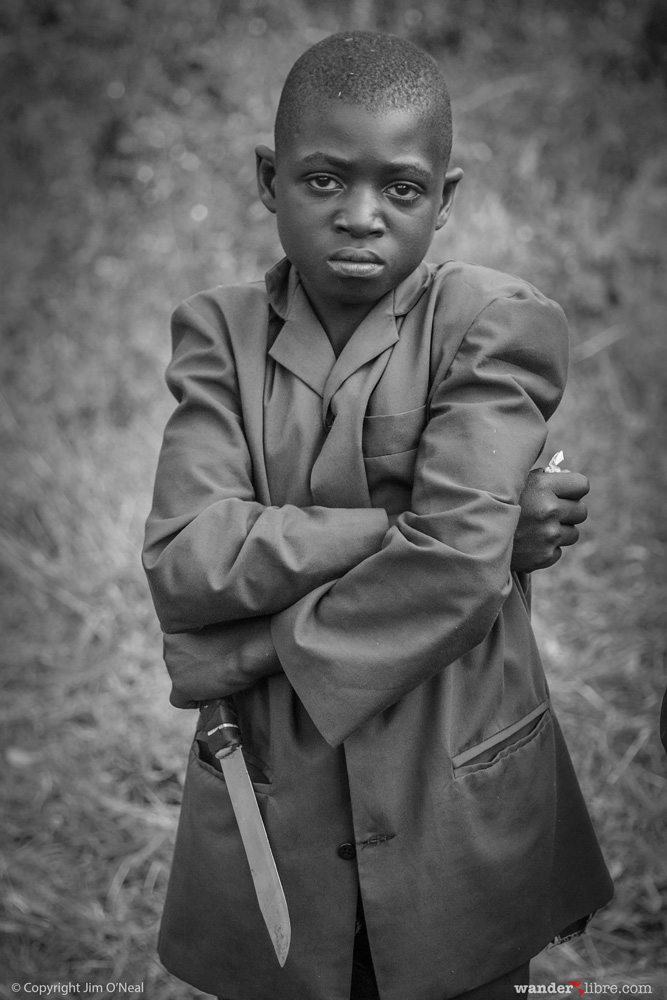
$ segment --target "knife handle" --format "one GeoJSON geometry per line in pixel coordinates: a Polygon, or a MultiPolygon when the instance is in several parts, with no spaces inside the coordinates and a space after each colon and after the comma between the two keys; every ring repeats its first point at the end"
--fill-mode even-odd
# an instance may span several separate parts
{"type": "Polygon", "coordinates": [[[200,703],[200,709],[202,716],[202,725],[205,729],[207,742],[210,752],[216,757],[221,758],[242,747],[241,734],[237,715],[232,698],[226,697],[210,702],[200,703]]]}

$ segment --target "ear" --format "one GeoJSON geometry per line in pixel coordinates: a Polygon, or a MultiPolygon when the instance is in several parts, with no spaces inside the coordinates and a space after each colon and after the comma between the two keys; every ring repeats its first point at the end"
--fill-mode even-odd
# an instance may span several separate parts
{"type": "Polygon", "coordinates": [[[276,174],[276,164],[275,151],[260,143],[255,149],[256,157],[256,172],[259,195],[262,202],[269,211],[275,214],[276,210],[275,184],[276,174]]]}
{"type": "Polygon", "coordinates": [[[444,226],[448,219],[452,209],[456,189],[463,176],[463,172],[461,168],[454,168],[446,171],[442,194],[442,199],[436,222],[435,230],[438,230],[444,226]]]}

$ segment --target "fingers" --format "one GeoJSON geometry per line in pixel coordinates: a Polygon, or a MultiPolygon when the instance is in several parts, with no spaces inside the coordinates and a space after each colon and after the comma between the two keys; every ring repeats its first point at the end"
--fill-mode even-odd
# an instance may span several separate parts
{"type": "Polygon", "coordinates": [[[535,470],[530,473],[520,499],[521,512],[514,540],[512,568],[528,572],[553,566],[562,557],[562,549],[575,545],[579,537],[578,525],[583,523],[588,517],[587,505],[581,500],[589,491],[589,483],[584,475],[570,472],[546,473],[541,470],[535,470]]]}
{"type": "Polygon", "coordinates": [[[562,551],[560,547],[556,547],[546,552],[539,555],[536,554],[531,561],[529,571],[533,572],[537,570],[546,569],[556,564],[562,558],[562,551]]]}
{"type": "Polygon", "coordinates": [[[541,568],[549,568],[557,563],[561,559],[562,555],[562,550],[558,546],[554,551],[550,559],[546,561],[541,568]]]}
{"type": "Polygon", "coordinates": [[[561,532],[557,543],[559,547],[565,547],[573,545],[578,541],[580,532],[575,526],[561,525],[561,532]]]}
{"type": "Polygon", "coordinates": [[[588,510],[585,504],[578,501],[570,501],[564,500],[559,503],[558,518],[561,524],[566,525],[574,525],[583,523],[588,518],[588,510]]]}
{"type": "Polygon", "coordinates": [[[526,490],[520,502],[543,521],[554,520],[563,524],[572,525],[584,523],[588,516],[588,508],[581,498],[589,492],[590,487],[588,479],[579,473],[564,473],[552,474],[532,471],[529,477],[526,490]]]}
{"type": "Polygon", "coordinates": [[[560,473],[546,473],[544,478],[549,479],[547,483],[540,483],[541,486],[550,488],[553,493],[560,498],[571,500],[580,500],[590,492],[590,484],[588,480],[584,475],[574,472],[564,471],[560,473]]]}
{"type": "MultiPolygon", "coordinates": [[[[588,508],[581,500],[590,490],[589,480],[581,474],[566,471],[556,474],[544,474],[539,481],[539,487],[541,491],[549,491],[556,500],[551,512],[561,524],[571,526],[583,523],[588,518],[588,508]]],[[[572,544],[571,541],[564,544],[572,544]]]]}
{"type": "Polygon", "coordinates": [[[575,544],[579,538],[579,532],[577,528],[573,526],[560,525],[558,531],[554,530],[551,534],[549,542],[540,554],[535,553],[535,561],[539,564],[537,568],[548,568],[560,560],[562,553],[562,549],[575,544]]]}
{"type": "Polygon", "coordinates": [[[544,541],[545,555],[551,558],[552,553],[561,548],[570,546],[576,543],[579,538],[579,530],[576,526],[560,523],[552,522],[544,527],[544,541]]]}

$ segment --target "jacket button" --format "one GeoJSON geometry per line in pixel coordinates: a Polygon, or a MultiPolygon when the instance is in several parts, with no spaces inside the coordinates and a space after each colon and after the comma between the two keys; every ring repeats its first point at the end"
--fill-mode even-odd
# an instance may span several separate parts
{"type": "Polygon", "coordinates": [[[354,844],[347,842],[340,845],[337,852],[339,857],[344,860],[352,860],[356,855],[356,848],[354,844]]]}

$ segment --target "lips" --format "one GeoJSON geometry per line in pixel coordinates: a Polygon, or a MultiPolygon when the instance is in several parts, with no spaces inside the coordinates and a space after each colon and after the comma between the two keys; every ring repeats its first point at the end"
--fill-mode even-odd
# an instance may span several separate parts
{"type": "Polygon", "coordinates": [[[384,267],[384,260],[372,251],[354,248],[344,248],[331,255],[329,262],[330,267],[339,275],[348,277],[369,278],[378,275],[384,267]]]}
{"type": "Polygon", "coordinates": [[[364,263],[383,264],[382,258],[372,251],[364,249],[351,248],[344,248],[331,255],[330,260],[335,261],[346,261],[356,263],[364,263]]]}

